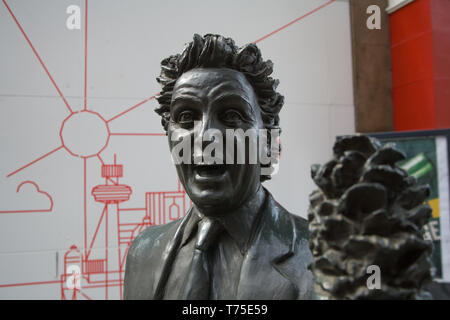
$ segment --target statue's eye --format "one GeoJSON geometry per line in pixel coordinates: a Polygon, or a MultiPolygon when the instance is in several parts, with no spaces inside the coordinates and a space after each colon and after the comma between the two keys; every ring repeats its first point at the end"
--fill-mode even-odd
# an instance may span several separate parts
{"type": "Polygon", "coordinates": [[[240,122],[244,121],[244,117],[237,111],[233,109],[232,109],[225,111],[222,116],[222,119],[226,122],[232,124],[240,123],[240,122]]]}
{"type": "Polygon", "coordinates": [[[181,124],[189,124],[193,122],[194,120],[194,115],[192,111],[186,110],[188,111],[182,111],[177,117],[177,122],[181,124]]]}

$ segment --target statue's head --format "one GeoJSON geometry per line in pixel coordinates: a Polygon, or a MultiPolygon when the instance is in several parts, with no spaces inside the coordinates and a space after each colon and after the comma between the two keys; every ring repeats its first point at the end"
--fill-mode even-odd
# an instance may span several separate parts
{"type": "Polygon", "coordinates": [[[157,80],[163,87],[157,98],[160,105],[155,111],[162,117],[162,124],[169,137],[169,146],[172,152],[181,139],[188,138],[190,148],[182,150],[182,158],[191,160],[175,165],[180,180],[191,199],[197,206],[217,212],[221,209],[225,211],[238,207],[260,187],[261,182],[270,178],[270,174],[261,171],[274,164],[261,164],[261,161],[251,162],[248,147],[249,139],[243,139],[246,148],[244,163],[238,162],[236,148],[239,138],[233,137],[233,155],[231,160],[223,156],[223,164],[219,161],[208,163],[201,157],[211,141],[219,142],[213,131],[222,134],[224,144],[222,150],[216,148],[212,154],[222,151],[226,153],[225,137],[230,129],[241,129],[245,132],[253,130],[258,133],[263,128],[267,134],[267,140],[262,147],[258,148],[257,154],[263,152],[269,157],[271,152],[271,133],[274,129],[279,131],[279,112],[285,99],[276,90],[279,81],[270,77],[273,65],[270,60],[263,61],[260,51],[254,43],[238,48],[232,39],[210,34],[203,37],[195,34],[192,42],[188,43],[182,53],[170,56],[161,62],[161,73],[157,80]],[[210,141],[201,140],[200,148],[194,147],[197,137],[204,138],[208,130],[213,132],[210,141]]]}

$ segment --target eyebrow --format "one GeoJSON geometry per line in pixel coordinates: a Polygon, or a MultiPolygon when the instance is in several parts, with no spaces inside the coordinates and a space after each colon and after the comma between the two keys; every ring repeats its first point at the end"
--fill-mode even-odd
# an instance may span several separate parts
{"type": "Polygon", "coordinates": [[[228,100],[240,100],[238,101],[243,102],[246,104],[250,107],[251,107],[251,103],[247,99],[236,93],[232,93],[226,92],[221,94],[217,97],[214,100],[215,103],[220,102],[222,102],[228,100]]]}
{"type": "Polygon", "coordinates": [[[180,101],[183,102],[194,102],[198,104],[200,104],[204,101],[198,97],[194,95],[187,93],[182,93],[174,98],[171,103],[172,104],[174,104],[180,101]]]}
{"type": "Polygon", "coordinates": [[[245,104],[248,108],[250,115],[255,116],[255,112],[251,104],[247,99],[236,93],[225,92],[225,93],[220,94],[219,96],[214,99],[214,103],[216,103],[220,104],[230,100],[231,101],[237,101],[238,103],[245,104]]]}

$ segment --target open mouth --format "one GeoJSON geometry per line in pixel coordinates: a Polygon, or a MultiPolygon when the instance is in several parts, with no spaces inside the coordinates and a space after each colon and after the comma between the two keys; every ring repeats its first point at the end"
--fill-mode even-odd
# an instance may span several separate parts
{"type": "Polygon", "coordinates": [[[226,167],[225,165],[221,165],[214,164],[210,165],[196,165],[194,168],[194,172],[200,176],[203,177],[215,177],[223,175],[225,173],[226,167]]]}

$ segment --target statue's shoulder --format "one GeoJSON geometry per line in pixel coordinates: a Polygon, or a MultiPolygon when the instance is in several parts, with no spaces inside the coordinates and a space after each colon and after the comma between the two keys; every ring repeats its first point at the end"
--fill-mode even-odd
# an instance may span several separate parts
{"type": "Polygon", "coordinates": [[[180,220],[178,220],[167,224],[154,226],[150,226],[145,229],[135,238],[130,246],[127,254],[125,271],[124,286],[124,295],[125,299],[152,299],[154,290],[155,280],[155,271],[161,264],[161,258],[166,247],[178,227],[180,220]]]}
{"type": "Polygon", "coordinates": [[[297,233],[297,237],[299,238],[308,240],[309,238],[309,234],[308,221],[304,218],[294,214],[290,213],[289,213],[291,216],[297,233]]]}
{"type": "Polygon", "coordinates": [[[133,241],[129,248],[128,255],[134,257],[140,257],[146,252],[156,246],[159,246],[163,244],[165,236],[174,228],[180,223],[181,219],[162,225],[149,226],[140,233],[133,241]]]}
{"type": "Polygon", "coordinates": [[[309,246],[309,236],[308,221],[304,218],[289,212],[277,202],[274,201],[278,225],[284,225],[282,228],[285,239],[289,239],[292,250],[292,254],[278,267],[283,268],[284,274],[291,280],[298,290],[298,294],[297,299],[311,299],[313,296],[313,276],[311,272],[308,268],[313,259],[309,246]]]}
{"type": "Polygon", "coordinates": [[[280,218],[285,221],[285,223],[291,224],[294,229],[295,229],[296,235],[298,239],[303,239],[308,240],[309,236],[308,221],[304,218],[298,215],[291,213],[275,200],[271,194],[270,196],[273,204],[276,208],[278,212],[280,218]]]}

